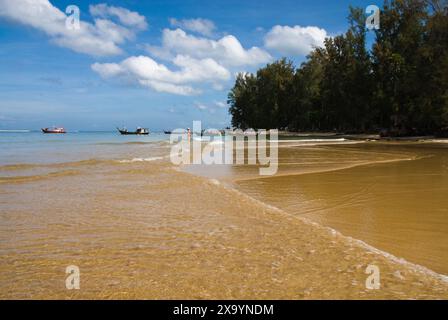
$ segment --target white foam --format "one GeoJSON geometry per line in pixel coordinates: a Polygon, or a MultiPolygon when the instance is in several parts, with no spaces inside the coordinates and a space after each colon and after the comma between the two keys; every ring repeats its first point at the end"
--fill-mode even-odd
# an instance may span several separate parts
{"type": "Polygon", "coordinates": [[[448,143],[448,139],[441,139],[437,140],[431,140],[428,142],[441,143],[448,143]]]}
{"type": "Polygon", "coordinates": [[[163,157],[151,157],[149,158],[134,158],[130,160],[120,160],[117,162],[122,163],[127,163],[144,162],[150,162],[159,160],[163,160],[165,158],[163,157]]]}
{"type": "Polygon", "coordinates": [[[210,145],[222,145],[225,143],[221,140],[217,140],[210,142],[210,145]]]}
{"type": "Polygon", "coordinates": [[[297,142],[301,143],[305,143],[310,142],[308,143],[319,142],[343,142],[348,140],[344,138],[338,138],[336,139],[302,139],[284,140],[279,140],[273,141],[271,142],[286,143],[297,143],[297,142]]]}
{"type": "Polygon", "coordinates": [[[210,179],[210,182],[214,185],[220,185],[221,183],[216,179],[210,179]]]}

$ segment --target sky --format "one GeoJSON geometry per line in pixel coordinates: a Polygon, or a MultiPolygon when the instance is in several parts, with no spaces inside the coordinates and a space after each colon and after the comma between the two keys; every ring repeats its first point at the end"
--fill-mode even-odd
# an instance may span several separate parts
{"type": "Polygon", "coordinates": [[[382,0],[275,0],[224,0],[220,1],[174,0],[87,1],[83,0],[0,0],[0,129],[37,129],[54,125],[63,126],[69,130],[104,131],[112,130],[117,126],[135,127],[143,126],[155,131],[177,128],[191,127],[193,121],[200,120],[207,128],[224,128],[230,125],[227,97],[238,72],[254,72],[259,68],[282,57],[289,57],[299,66],[314,46],[321,46],[325,38],[345,32],[349,5],[364,8],[372,4],[381,6],[382,0]],[[73,11],[65,12],[71,4],[79,8],[79,25],[74,18],[73,11]]]}

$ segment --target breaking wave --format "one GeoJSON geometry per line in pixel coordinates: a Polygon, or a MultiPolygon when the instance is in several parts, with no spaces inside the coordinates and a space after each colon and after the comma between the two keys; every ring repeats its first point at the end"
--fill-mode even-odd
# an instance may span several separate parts
{"type": "Polygon", "coordinates": [[[151,157],[147,158],[134,158],[130,160],[118,160],[118,163],[127,163],[144,162],[151,162],[165,159],[165,157],[151,157]]]}

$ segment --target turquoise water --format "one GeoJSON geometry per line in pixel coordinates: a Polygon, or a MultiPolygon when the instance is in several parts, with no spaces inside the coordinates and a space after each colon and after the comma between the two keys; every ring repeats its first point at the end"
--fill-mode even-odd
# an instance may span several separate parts
{"type": "Polygon", "coordinates": [[[39,163],[56,163],[94,159],[118,159],[130,157],[151,157],[153,146],[164,141],[169,141],[169,136],[162,133],[155,133],[148,136],[123,136],[115,131],[107,132],[75,132],[64,134],[46,134],[36,131],[29,132],[0,132],[0,165],[39,163]]]}

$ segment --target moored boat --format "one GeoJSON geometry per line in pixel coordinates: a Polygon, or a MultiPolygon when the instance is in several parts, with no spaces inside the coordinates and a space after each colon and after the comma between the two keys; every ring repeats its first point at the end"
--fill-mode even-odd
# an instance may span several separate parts
{"type": "Polygon", "coordinates": [[[50,128],[43,128],[41,129],[44,134],[65,134],[66,132],[66,130],[62,127],[56,128],[58,127],[54,127],[50,128]]]}
{"type": "Polygon", "coordinates": [[[149,129],[145,128],[138,127],[136,130],[137,131],[129,131],[125,128],[122,129],[118,128],[116,129],[121,133],[119,134],[126,135],[149,135],[149,129]]]}

